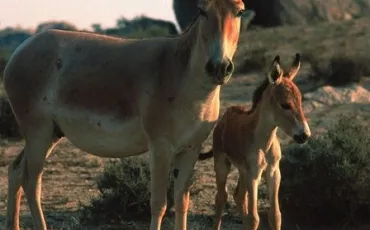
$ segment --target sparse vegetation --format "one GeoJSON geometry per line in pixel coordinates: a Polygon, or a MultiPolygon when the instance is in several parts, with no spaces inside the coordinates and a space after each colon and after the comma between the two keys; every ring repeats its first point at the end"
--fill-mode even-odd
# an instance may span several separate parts
{"type": "MultiPolygon", "coordinates": [[[[84,207],[81,213],[81,221],[90,223],[95,221],[102,220],[106,223],[118,223],[124,220],[141,219],[150,218],[150,174],[148,158],[147,156],[135,156],[112,161],[105,166],[103,174],[97,181],[98,188],[101,194],[98,198],[92,200],[91,205],[84,207]]],[[[174,190],[173,192],[174,181],[171,175],[167,195],[167,211],[169,211],[174,204],[174,190]]],[[[194,176],[191,181],[191,185],[194,181],[194,176]]]]}
{"type": "Polygon", "coordinates": [[[370,213],[370,138],[368,134],[369,125],[360,123],[354,116],[346,116],[342,115],[339,119],[336,124],[331,127],[326,134],[312,138],[307,144],[302,146],[294,145],[285,149],[284,154],[286,156],[282,163],[282,181],[280,194],[283,209],[290,218],[305,225],[311,224],[315,225],[320,224],[334,225],[357,224],[362,221],[369,221],[368,217],[370,213]]]}

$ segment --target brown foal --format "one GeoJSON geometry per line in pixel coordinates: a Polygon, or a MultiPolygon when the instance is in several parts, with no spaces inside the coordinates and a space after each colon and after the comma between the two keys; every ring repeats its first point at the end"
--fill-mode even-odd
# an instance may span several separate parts
{"type": "Polygon", "coordinates": [[[280,180],[279,162],[281,157],[280,143],[276,133],[278,126],[298,143],[304,143],[311,133],[302,108],[301,94],[298,88],[292,81],[297,74],[300,66],[300,55],[298,53],[289,72],[285,75],[280,65],[280,57],[276,56],[266,80],[255,90],[253,97],[253,105],[250,110],[245,106],[232,106],[228,108],[214,129],[213,138],[213,151],[199,155],[199,159],[203,160],[214,156],[214,168],[216,173],[217,193],[215,200],[216,206],[216,213],[214,229],[220,230],[223,210],[227,201],[226,181],[232,164],[238,169],[239,175],[238,183],[234,195],[234,199],[239,211],[243,218],[243,225],[245,229],[256,230],[259,225],[259,219],[257,203],[258,199],[258,187],[261,178],[262,172],[266,170],[266,178],[270,208],[268,215],[271,228],[275,230],[281,230],[281,215],[279,206],[278,195],[280,180]]]}

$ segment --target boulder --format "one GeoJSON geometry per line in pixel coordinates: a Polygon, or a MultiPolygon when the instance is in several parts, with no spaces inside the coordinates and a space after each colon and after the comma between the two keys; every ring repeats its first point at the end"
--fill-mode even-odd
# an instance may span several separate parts
{"type": "Polygon", "coordinates": [[[312,92],[304,94],[304,109],[306,113],[311,111],[316,108],[327,106],[342,104],[357,103],[366,104],[370,103],[370,92],[361,86],[356,84],[351,84],[351,85],[340,87],[325,86],[318,89],[312,92]]]}
{"type": "MultiPolygon", "coordinates": [[[[256,15],[251,22],[250,24],[265,27],[271,27],[285,25],[302,25],[324,21],[334,21],[347,20],[364,16],[370,15],[370,0],[288,0],[243,0],[247,9],[253,10],[256,15]]],[[[196,7],[198,0],[173,0],[173,7],[176,18],[182,30],[190,24],[197,12],[197,7],[196,7]]]]}

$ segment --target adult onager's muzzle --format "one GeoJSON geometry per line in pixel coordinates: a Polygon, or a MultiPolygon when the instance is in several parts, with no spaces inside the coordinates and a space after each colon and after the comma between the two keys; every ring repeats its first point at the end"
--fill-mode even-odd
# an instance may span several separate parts
{"type": "Polygon", "coordinates": [[[218,63],[213,62],[211,59],[206,63],[205,69],[209,76],[211,76],[216,84],[221,85],[225,84],[230,78],[234,70],[234,66],[233,62],[229,59],[227,58],[218,63]]]}

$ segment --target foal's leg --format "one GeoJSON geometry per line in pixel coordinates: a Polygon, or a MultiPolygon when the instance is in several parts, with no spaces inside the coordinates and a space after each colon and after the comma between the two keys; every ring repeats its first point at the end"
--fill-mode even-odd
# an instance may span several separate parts
{"type": "Polygon", "coordinates": [[[160,140],[150,143],[149,147],[150,151],[150,163],[151,179],[150,184],[151,196],[150,200],[151,208],[151,217],[150,230],[160,230],[163,217],[165,213],[167,205],[167,193],[168,179],[172,158],[172,153],[170,145],[165,141],[160,140]]]}
{"type": "Polygon", "coordinates": [[[246,219],[246,218],[248,214],[248,194],[246,189],[245,180],[245,176],[241,173],[238,174],[240,175],[235,190],[233,197],[239,213],[242,219],[246,219]],[[243,177],[241,176],[242,174],[243,176],[243,177]]]}
{"type": "Polygon", "coordinates": [[[190,146],[175,156],[174,163],[174,192],[175,214],[175,230],[187,230],[187,214],[189,206],[189,201],[190,197],[189,192],[189,185],[191,177],[193,173],[194,166],[198,158],[201,146],[190,146]]]}
{"type": "Polygon", "coordinates": [[[226,186],[227,178],[231,170],[231,163],[225,154],[215,154],[214,159],[214,169],[216,174],[216,178],[217,192],[215,199],[216,212],[214,225],[214,229],[216,230],[220,230],[221,226],[222,219],[222,215],[226,205],[228,196],[227,193],[227,188],[226,186]]]}
{"type": "Polygon", "coordinates": [[[268,213],[268,217],[270,226],[272,230],[280,230],[281,228],[281,214],[279,206],[278,194],[280,182],[280,178],[281,178],[279,166],[275,167],[272,167],[268,166],[266,172],[266,179],[267,183],[269,200],[270,204],[270,209],[268,213]]]}
{"type": "Polygon", "coordinates": [[[281,156],[280,144],[275,141],[272,146],[267,159],[269,163],[266,170],[266,176],[265,174],[267,184],[270,207],[268,214],[269,223],[272,230],[281,230],[281,212],[280,212],[278,196],[279,189],[281,177],[279,165],[280,156],[281,156]]]}
{"type": "Polygon", "coordinates": [[[245,228],[249,230],[257,230],[259,225],[260,220],[258,212],[258,187],[260,182],[262,171],[262,169],[258,166],[257,162],[256,164],[253,164],[252,168],[245,173],[247,173],[246,178],[246,186],[248,194],[248,212],[247,217],[244,224],[245,228]]]}

